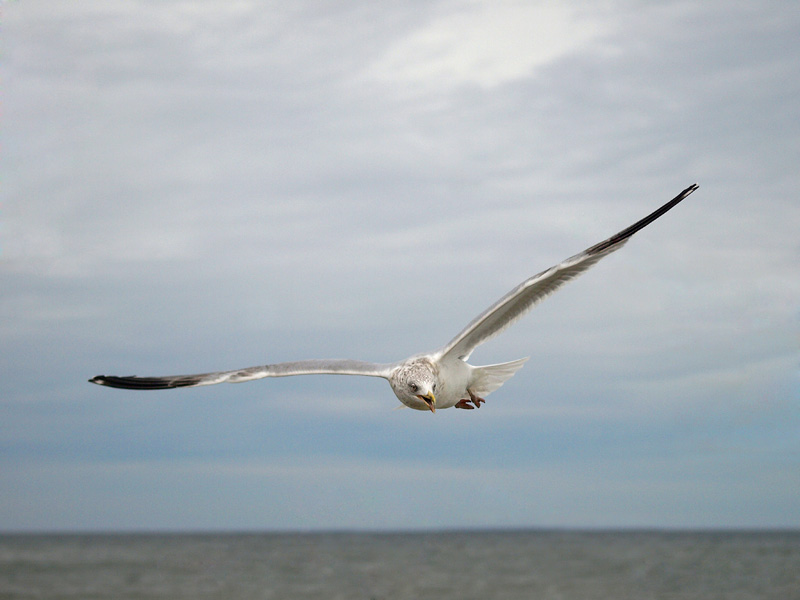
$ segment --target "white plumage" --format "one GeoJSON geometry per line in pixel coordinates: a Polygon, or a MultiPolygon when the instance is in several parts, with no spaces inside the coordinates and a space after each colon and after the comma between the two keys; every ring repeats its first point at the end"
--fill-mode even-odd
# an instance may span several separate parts
{"type": "Polygon", "coordinates": [[[88,381],[105,386],[138,390],[201,386],[226,382],[237,383],[263,378],[318,374],[356,375],[386,378],[399,400],[410,408],[433,411],[454,406],[467,409],[479,407],[485,396],[499,388],[523,365],[527,358],[494,365],[474,366],[466,362],[474,349],[512,324],[543,299],[611,253],[621,248],[632,235],[664,214],[697,189],[696,183],[646,217],[607,239],[524,281],[479,315],[447,344],[435,352],[416,355],[396,363],[382,364],[346,359],[318,359],[279,363],[236,370],[190,375],[151,377],[128,376],[124,377],[98,375],[88,381]]]}

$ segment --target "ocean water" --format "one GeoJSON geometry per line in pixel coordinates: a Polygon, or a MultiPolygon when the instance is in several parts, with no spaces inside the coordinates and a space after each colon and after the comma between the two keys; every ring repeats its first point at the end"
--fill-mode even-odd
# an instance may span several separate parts
{"type": "Polygon", "coordinates": [[[550,599],[569,600],[604,599],[800,600],[800,532],[651,532],[489,531],[482,532],[251,534],[0,535],[0,599],[247,599],[438,599],[550,599]]]}

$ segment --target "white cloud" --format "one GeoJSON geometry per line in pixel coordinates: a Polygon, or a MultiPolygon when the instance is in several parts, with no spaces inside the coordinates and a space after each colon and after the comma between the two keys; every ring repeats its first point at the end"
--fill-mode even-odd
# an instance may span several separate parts
{"type": "Polygon", "coordinates": [[[387,83],[440,89],[463,84],[472,84],[490,88],[531,75],[534,70],[570,52],[577,51],[603,32],[601,22],[580,17],[575,10],[565,3],[548,1],[541,2],[474,0],[466,2],[448,3],[432,19],[393,44],[369,69],[370,76],[387,83]]]}

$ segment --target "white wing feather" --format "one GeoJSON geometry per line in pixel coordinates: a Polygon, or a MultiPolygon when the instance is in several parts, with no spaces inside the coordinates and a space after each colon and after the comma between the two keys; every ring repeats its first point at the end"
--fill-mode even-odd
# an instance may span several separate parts
{"type": "Polygon", "coordinates": [[[300,361],[279,363],[236,370],[215,372],[199,374],[152,377],[127,376],[123,377],[99,375],[89,380],[90,382],[110,387],[141,390],[150,389],[166,389],[180,387],[192,387],[217,384],[226,382],[237,383],[269,377],[278,377],[319,374],[354,375],[388,378],[394,366],[393,364],[382,364],[346,359],[315,359],[300,361]]]}
{"type": "MultiPolygon", "coordinates": [[[[604,257],[622,247],[632,235],[668,211],[697,189],[697,185],[692,185],[670,201],[643,219],[608,239],[528,279],[512,290],[477,317],[451,341],[434,355],[438,360],[450,355],[463,359],[467,359],[475,347],[501,332],[522,316],[536,304],[567,282],[585,271],[604,257]]],[[[381,364],[347,359],[317,359],[265,365],[236,370],[187,375],[152,377],[127,376],[123,377],[99,375],[88,381],[110,387],[144,390],[211,385],[226,382],[235,383],[270,377],[323,374],[372,376],[389,379],[392,372],[400,363],[381,364]]]]}
{"type": "Polygon", "coordinates": [[[498,334],[515,322],[542,300],[557,290],[564,284],[587,270],[607,255],[621,248],[632,235],[664,214],[698,188],[696,184],[687,188],[674,198],[646,217],[607,239],[524,281],[475,318],[452,340],[437,352],[436,356],[440,358],[450,355],[466,360],[477,346],[498,334]]]}

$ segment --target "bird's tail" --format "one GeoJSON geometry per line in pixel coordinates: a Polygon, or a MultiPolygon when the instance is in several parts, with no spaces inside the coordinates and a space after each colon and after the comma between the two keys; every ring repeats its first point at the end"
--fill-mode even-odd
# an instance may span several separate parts
{"type": "Polygon", "coordinates": [[[470,389],[473,393],[479,396],[484,396],[498,389],[522,367],[529,357],[525,357],[514,361],[498,364],[481,366],[475,367],[473,378],[470,389]]]}

